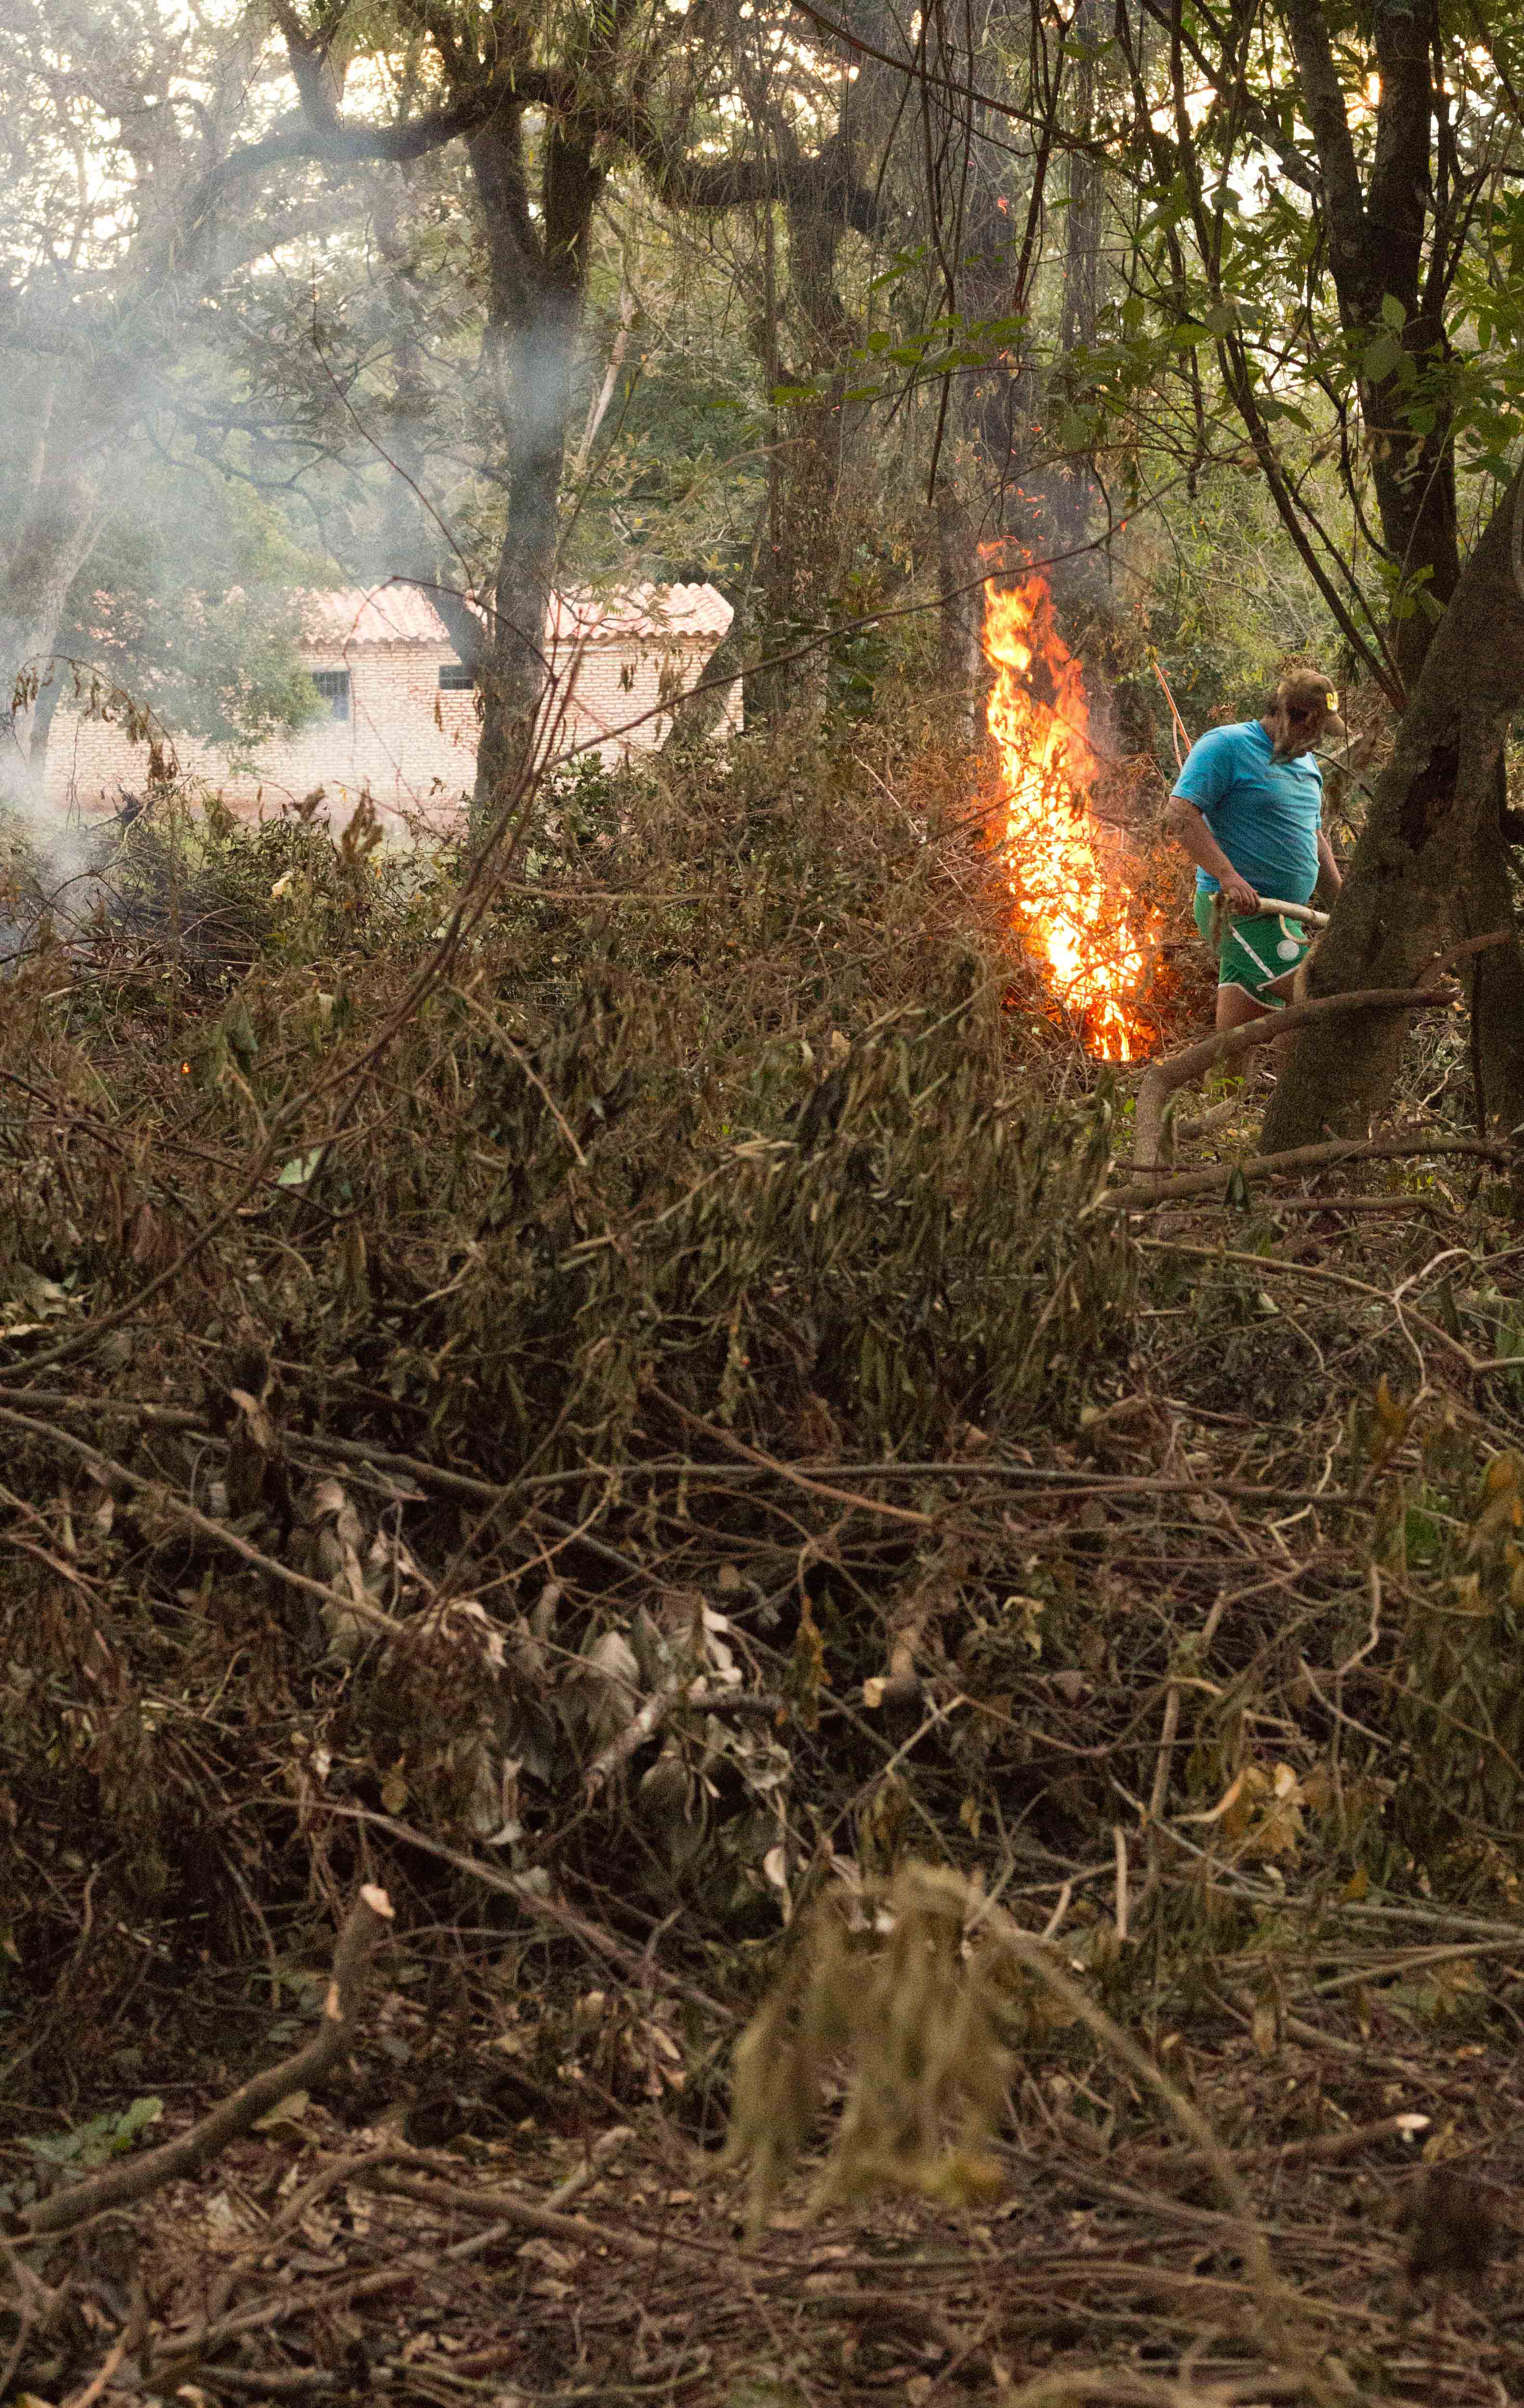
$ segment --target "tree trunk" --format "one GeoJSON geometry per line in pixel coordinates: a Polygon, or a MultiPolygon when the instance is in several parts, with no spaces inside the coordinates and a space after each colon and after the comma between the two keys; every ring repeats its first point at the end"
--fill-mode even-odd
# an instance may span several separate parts
{"type": "Polygon", "coordinates": [[[793,706],[822,709],[827,695],[829,603],[836,586],[835,508],[840,450],[840,401],[828,395],[781,411],[769,462],[768,529],[763,550],[762,634],[762,654],[748,683],[759,717],[773,719],[793,706]]]}
{"type": "Polygon", "coordinates": [[[943,695],[953,710],[953,732],[957,739],[975,750],[982,739],[981,710],[987,699],[988,678],[982,651],[983,596],[976,534],[950,476],[939,479],[934,507],[939,592],[938,649],[943,695]]]}
{"type": "Polygon", "coordinates": [[[547,623],[557,570],[560,483],[566,452],[572,374],[581,322],[591,221],[602,174],[592,156],[593,135],[574,138],[553,125],[544,131],[543,235],[530,208],[520,110],[504,107],[491,124],[471,139],[468,150],[486,231],[490,268],[489,323],[482,359],[498,418],[508,484],[508,504],[477,674],[482,719],[473,808],[477,827],[488,826],[520,791],[550,695],[551,666],[547,649],[547,623]]]}
{"type": "Polygon", "coordinates": [[[1507,844],[1503,833],[1506,806],[1505,759],[1500,747],[1492,809],[1480,813],[1460,866],[1456,891],[1455,935],[1461,939],[1507,928],[1511,941],[1480,953],[1468,965],[1467,981],[1477,1127],[1484,1136],[1492,1125],[1509,1133],[1524,1124],[1524,957],[1520,952],[1507,844]]]}
{"type": "MultiPolygon", "coordinates": [[[[838,128],[822,145],[813,183],[793,182],[786,204],[789,286],[785,311],[779,309],[769,259],[764,372],[771,382],[809,383],[820,389],[819,398],[778,411],[769,467],[769,525],[762,548],[759,618],[762,657],[748,677],[748,710],[767,718],[792,707],[823,708],[829,688],[829,630],[847,564],[851,509],[843,470],[869,453],[868,420],[840,401],[857,326],[837,289],[838,254],[851,222],[847,200],[871,157],[881,156],[892,132],[904,89],[897,72],[881,59],[862,55],[852,79],[842,78],[838,128]],[[783,317],[789,325],[790,366],[779,366],[783,317]]],[[[893,13],[878,0],[855,0],[840,12],[874,48],[891,48],[902,38],[893,13]]],[[[785,163],[797,161],[796,136],[788,122],[776,119],[767,131],[785,163]]]]}
{"type": "MultiPolygon", "coordinates": [[[[835,288],[836,257],[845,222],[839,205],[826,191],[788,204],[789,295],[793,360],[782,381],[826,385],[819,397],[777,410],[769,466],[769,523],[762,551],[761,584],[762,656],[748,681],[759,716],[774,718],[791,707],[823,708],[828,689],[830,605],[839,586],[841,566],[837,503],[842,460],[841,363],[851,341],[851,324],[835,288]]],[[[769,329],[768,349],[776,356],[776,334],[769,329]]],[[[844,169],[850,170],[841,137],[833,137],[843,153],[844,169]]]]}
{"type": "Polygon", "coordinates": [[[40,793],[46,751],[46,726],[37,742],[36,682],[59,674],[53,659],[68,614],[72,587],[98,538],[101,476],[83,473],[58,473],[45,453],[34,503],[14,529],[6,534],[0,552],[0,726],[5,739],[0,757],[0,791],[35,801],[40,793]]]}
{"type": "Polygon", "coordinates": [[[1440,608],[1447,602],[1460,574],[1454,481],[1454,436],[1446,373],[1449,354],[1443,313],[1447,279],[1439,272],[1458,230],[1436,204],[1432,165],[1434,96],[1431,61],[1440,35],[1436,0],[1375,0],[1371,19],[1379,79],[1375,142],[1363,184],[1333,50],[1332,22],[1317,0],[1281,0],[1322,175],[1321,216],[1342,327],[1358,347],[1360,403],[1384,544],[1400,583],[1391,643],[1403,686],[1412,691],[1440,608]],[[1409,423],[1414,372],[1432,374],[1425,395],[1434,422],[1421,434],[1409,423]],[[1397,328],[1389,327],[1383,311],[1391,301],[1402,307],[1397,328]]]}
{"type": "MultiPolygon", "coordinates": [[[[1059,345],[1061,362],[1077,350],[1093,348],[1101,303],[1103,272],[1102,234],[1104,202],[1104,172],[1098,158],[1077,148],[1068,157],[1063,278],[1059,345]]],[[[1095,480],[1092,456],[1071,457],[1052,486],[1053,530],[1058,550],[1070,552],[1085,543],[1095,480]]],[[[1098,67],[1089,46],[1103,41],[1105,30],[1100,0],[1078,0],[1070,33],[1087,46],[1075,67],[1070,116],[1073,133],[1086,141],[1094,137],[1098,67]]]]}
{"type": "MultiPolygon", "coordinates": [[[[1477,956],[1468,968],[1479,1125],[1497,1116],[1510,1128],[1524,1116],[1524,966],[1517,937],[1503,831],[1507,792],[1501,747],[1517,693],[1498,721],[1486,666],[1456,652],[1452,623],[1477,562],[1460,570],[1443,273],[1456,228],[1434,187],[1431,161],[1435,92],[1431,69],[1440,24],[1434,0],[1376,0],[1372,21],[1380,80],[1375,143],[1364,186],[1332,52],[1330,21],[1316,0],[1281,0],[1323,178],[1322,213],[1342,324],[1361,349],[1360,401],[1384,546],[1399,584],[1390,649],[1410,703],[1389,770],[1314,972],[1315,992],[1366,982],[1367,971],[1394,982],[1397,962],[1425,956],[1444,925],[1458,939],[1506,930],[1509,941],[1477,956]],[[1454,666],[1452,735],[1429,665],[1438,645],[1454,666]],[[1433,413],[1426,431],[1408,422],[1417,392],[1433,413]],[[1389,300],[1401,303],[1400,335],[1383,315],[1389,300]],[[1377,346],[1389,351],[1396,334],[1403,357],[1383,366],[1377,346]],[[1391,779],[1411,781],[1394,804],[1391,779]],[[1442,830],[1436,845],[1422,832],[1431,823],[1442,830]]],[[[1266,1123],[1266,1143],[1292,1143],[1284,1131],[1330,1125],[1343,1133],[1389,1094],[1404,1032],[1399,1022],[1371,1031],[1364,1058],[1341,1062],[1338,1040],[1321,1033],[1301,1043],[1266,1123]]],[[[1500,639],[1471,604],[1459,624],[1486,647],[1500,639]]],[[[1520,600],[1516,575],[1506,580],[1508,600],[1520,600]]],[[[1498,545],[1501,512],[1483,542],[1498,545]]],[[[1478,573],[1498,581],[1496,559],[1478,573]]]]}
{"type": "MultiPolygon", "coordinates": [[[[1524,580],[1517,565],[1524,521],[1524,475],[1520,470],[1466,564],[1448,609],[1434,632],[1400,727],[1393,759],[1381,778],[1346,881],[1312,968],[1313,995],[1417,983],[1445,942],[1512,927],[1498,810],[1500,766],[1511,719],[1524,701],[1524,580]]],[[[1403,1046],[1404,1024],[1385,1015],[1369,1023],[1355,1047],[1345,1031],[1310,1027],[1301,1036],[1273,1099],[1263,1133],[1267,1152],[1295,1147],[1326,1136],[1362,1136],[1389,1094],[1403,1046]]],[[[1496,1080],[1500,1093],[1486,1099],[1511,1125],[1524,1114],[1524,1068],[1511,1043],[1523,986],[1512,943],[1472,973],[1480,996],[1492,992],[1503,1015],[1489,1014],[1480,1049],[1484,1084],[1496,1080]]]]}

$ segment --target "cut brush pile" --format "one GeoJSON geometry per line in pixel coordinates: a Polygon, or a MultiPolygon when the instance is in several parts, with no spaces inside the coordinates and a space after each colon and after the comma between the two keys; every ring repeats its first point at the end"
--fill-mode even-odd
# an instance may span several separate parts
{"type": "MultiPolygon", "coordinates": [[[[1524,1573],[1513,1246],[1446,1168],[1366,1167],[1332,1200],[1277,1189],[1201,1203],[1165,1237],[1103,1200],[1127,1146],[1128,1089],[1075,1055],[1009,955],[1001,882],[979,851],[960,763],[862,758],[792,732],[639,783],[585,775],[546,796],[486,919],[441,953],[458,866],[387,856],[369,831],[150,820],[122,833],[70,928],[19,901],[0,1050],[0,1392],[5,1631],[0,1674],[4,2044],[25,2103],[0,2170],[11,2211],[301,2043],[356,1885],[383,1883],[396,1923],[343,2078],[231,2153],[221,2240],[214,2171],[145,2240],[142,2298],[81,2317],[64,2262],[43,2255],[8,2330],[34,2386],[83,2385],[117,2343],[231,2398],[359,2381],[351,2342],[408,2397],[508,2380],[548,2396],[629,2380],[632,2310],[645,2302],[637,2380],[727,2401],[945,2379],[1022,2399],[1156,2401],[1315,2397],[1354,2258],[1367,2271],[1346,2372],[1398,2366],[1381,2282],[1401,2253],[1344,2217],[1371,2169],[1422,2145],[1503,2161],[1499,2037],[1515,2029],[1522,1686],[1513,1630],[1524,1573]],[[821,2196],[853,2200],[935,2309],[906,2329],[864,2251],[805,2299],[790,2161],[819,2140],[821,2196]],[[753,2258],[695,2201],[694,2141],[720,2137],[732,2041],[760,2000],[734,2134],[760,2174],[753,2258]],[[556,2142],[625,2120],[638,2138],[551,2203],[556,2142]],[[519,2358],[479,2328],[486,2269],[515,2270],[519,2358]],[[425,2303],[454,2339],[450,2376],[406,2351],[425,2303]],[[291,2214],[239,2203],[291,2148],[291,2214]],[[1257,2183],[1273,2180],[1291,2242],[1266,2258],[1257,2183]],[[351,2299],[400,2292],[355,2342],[351,2299]],[[491,2156],[486,2182],[445,2150],[463,2134],[491,2156]],[[343,2145],[334,2125],[385,2117],[387,2137],[343,2145]],[[193,2310],[209,2250],[227,2286],[193,2310]]],[[[1512,2344],[1462,2323],[1449,2397],[1484,2399],[1512,2344]]]]}

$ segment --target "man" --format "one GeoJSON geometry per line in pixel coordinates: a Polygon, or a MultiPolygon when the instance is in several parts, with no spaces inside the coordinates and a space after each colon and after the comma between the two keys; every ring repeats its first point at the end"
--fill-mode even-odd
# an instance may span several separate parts
{"type": "Polygon", "coordinates": [[[1341,877],[1321,821],[1322,774],[1313,752],[1324,741],[1348,742],[1332,683],[1319,671],[1299,667],[1283,676],[1264,718],[1211,729],[1193,746],[1178,775],[1166,816],[1172,831],[1196,866],[1195,919],[1204,936],[1216,946],[1219,889],[1229,915],[1221,924],[1216,1027],[1225,1031],[1285,1008],[1298,965],[1312,940],[1305,924],[1262,909],[1261,897],[1298,904],[1310,902],[1321,870],[1336,891],[1341,877]]]}

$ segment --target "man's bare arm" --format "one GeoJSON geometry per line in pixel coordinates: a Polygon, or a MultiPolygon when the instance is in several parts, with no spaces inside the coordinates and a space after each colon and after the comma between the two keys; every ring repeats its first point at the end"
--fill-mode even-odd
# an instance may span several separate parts
{"type": "Polygon", "coordinates": [[[1243,917],[1259,911],[1259,896],[1251,885],[1236,871],[1217,842],[1200,810],[1183,796],[1172,796],[1166,810],[1166,824],[1191,861],[1218,880],[1232,910],[1243,917]]]}
{"type": "Polygon", "coordinates": [[[1320,830],[1317,840],[1317,848],[1319,867],[1319,882],[1326,881],[1332,892],[1337,893],[1342,885],[1342,871],[1328,836],[1320,830]]]}

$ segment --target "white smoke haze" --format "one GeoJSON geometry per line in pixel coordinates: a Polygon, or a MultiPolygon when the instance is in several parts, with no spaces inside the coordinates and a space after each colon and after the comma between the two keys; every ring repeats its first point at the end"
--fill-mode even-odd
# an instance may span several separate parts
{"type": "Polygon", "coordinates": [[[510,491],[504,427],[552,454],[566,431],[554,581],[607,588],[733,571],[748,551],[764,476],[755,454],[756,366],[725,332],[716,299],[734,277],[609,226],[584,300],[545,299],[508,336],[491,286],[478,192],[463,142],[451,141],[404,166],[367,156],[324,166],[292,152],[310,74],[349,124],[385,127],[405,108],[384,32],[343,36],[306,68],[266,21],[233,7],[188,12],[175,0],[10,0],[0,21],[0,697],[21,686],[21,706],[0,713],[0,810],[60,896],[86,893],[96,840],[88,823],[133,796],[71,796],[57,735],[77,707],[77,682],[118,689],[171,732],[258,766],[262,741],[316,716],[318,702],[298,649],[302,591],[410,580],[428,591],[468,667],[526,615],[498,575],[510,491]],[[688,417],[695,432],[682,477],[673,476],[674,431],[688,417]]]}

